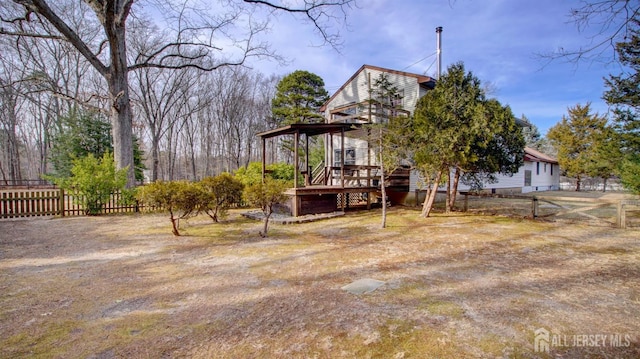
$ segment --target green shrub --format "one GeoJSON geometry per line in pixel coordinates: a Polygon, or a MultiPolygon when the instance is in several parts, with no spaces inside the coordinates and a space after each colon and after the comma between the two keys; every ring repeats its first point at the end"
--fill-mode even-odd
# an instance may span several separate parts
{"type": "Polygon", "coordinates": [[[242,195],[244,186],[242,182],[229,173],[223,173],[217,176],[204,178],[200,183],[203,189],[205,197],[202,202],[200,210],[206,213],[216,222],[226,217],[227,211],[231,206],[239,204],[242,199],[242,195]]]}
{"type": "MultiPolygon", "coordinates": [[[[245,186],[253,185],[262,181],[262,162],[251,162],[247,167],[243,167],[236,170],[235,175],[245,186]]],[[[274,164],[271,164],[266,166],[268,177],[275,179],[287,181],[288,185],[292,188],[294,176],[294,166],[292,165],[281,163],[274,164]]]]}
{"type": "Polygon", "coordinates": [[[273,212],[273,207],[275,204],[284,202],[288,197],[283,193],[289,186],[288,181],[267,177],[264,182],[259,182],[246,187],[244,194],[245,196],[245,200],[250,204],[260,208],[264,215],[264,226],[263,231],[259,233],[263,237],[267,237],[269,219],[273,212]]]}
{"type": "Polygon", "coordinates": [[[172,181],[168,182],[158,181],[138,188],[136,196],[140,200],[146,204],[163,208],[169,212],[172,225],[172,233],[176,236],[180,236],[178,229],[178,220],[188,218],[198,214],[203,202],[208,197],[200,184],[184,181],[172,181]]]}
{"type": "Polygon", "coordinates": [[[75,198],[76,202],[83,207],[87,215],[97,215],[101,213],[105,204],[109,202],[111,194],[125,189],[127,169],[116,170],[112,153],[106,153],[100,158],[96,158],[92,153],[86,156],[72,161],[71,173],[70,177],[64,178],[50,177],[50,179],[64,190],[78,194],[75,198]]]}

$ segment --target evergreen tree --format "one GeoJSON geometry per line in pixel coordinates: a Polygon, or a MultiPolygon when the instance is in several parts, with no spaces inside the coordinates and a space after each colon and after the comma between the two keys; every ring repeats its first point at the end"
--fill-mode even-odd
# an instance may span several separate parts
{"type": "Polygon", "coordinates": [[[634,18],[631,22],[632,28],[627,42],[616,43],[616,50],[620,61],[625,67],[626,72],[617,76],[612,75],[604,81],[609,90],[604,93],[604,98],[610,106],[614,106],[614,114],[615,128],[620,137],[622,151],[624,155],[619,172],[623,185],[636,193],[640,193],[640,64],[640,20],[634,18]]]}
{"type": "MultiPolygon", "coordinates": [[[[60,120],[61,124],[57,133],[53,137],[53,146],[50,157],[54,170],[51,176],[59,178],[66,178],[71,176],[71,170],[74,160],[92,155],[96,158],[101,158],[105,153],[113,152],[111,125],[107,119],[94,112],[77,110],[71,112],[60,120]]],[[[138,138],[134,136],[133,140],[134,148],[135,178],[139,181],[143,181],[143,172],[145,168],[143,164],[143,152],[140,147],[138,138]]]]}
{"type": "Polygon", "coordinates": [[[427,194],[423,206],[422,217],[428,217],[431,211],[439,184],[448,177],[451,168],[463,168],[473,159],[472,146],[487,146],[492,137],[491,135],[482,135],[490,127],[485,105],[485,95],[480,85],[480,80],[471,73],[466,71],[462,63],[456,63],[448,68],[446,73],[442,75],[435,87],[419,100],[412,123],[407,129],[413,137],[414,151],[413,158],[417,170],[422,174],[427,186],[427,194]]]}
{"type": "Polygon", "coordinates": [[[485,112],[488,119],[488,127],[478,135],[477,140],[473,142],[468,162],[464,167],[464,178],[463,182],[479,189],[486,182],[497,182],[496,174],[511,175],[518,172],[524,161],[524,154],[525,140],[521,128],[516,124],[514,115],[508,106],[502,106],[496,99],[491,99],[485,102],[485,112]],[[488,141],[483,141],[485,137],[489,137],[488,141]]]}
{"type": "Polygon", "coordinates": [[[324,87],[324,81],[318,75],[302,70],[297,70],[283,78],[278,84],[276,88],[276,95],[272,102],[272,113],[277,125],[282,126],[297,123],[315,123],[323,121],[323,116],[320,112],[320,108],[328,98],[328,94],[324,87]]]}
{"type": "Polygon", "coordinates": [[[407,135],[403,135],[407,117],[399,117],[398,113],[400,109],[397,105],[400,95],[399,89],[390,82],[386,74],[380,74],[373,82],[369,90],[368,106],[370,106],[369,113],[375,113],[376,119],[372,119],[372,123],[366,125],[370,137],[370,141],[374,146],[374,150],[377,154],[377,162],[380,169],[380,185],[382,201],[382,213],[381,228],[386,228],[387,206],[387,194],[386,183],[388,178],[401,164],[407,157],[405,152],[409,143],[407,135]]]}
{"type": "Polygon", "coordinates": [[[103,154],[110,151],[112,147],[111,126],[108,120],[93,112],[80,111],[78,110],[70,113],[61,119],[61,125],[59,131],[52,140],[53,146],[51,153],[51,162],[54,167],[54,176],[63,178],[71,176],[71,169],[73,165],[73,160],[83,158],[90,154],[97,158],[101,158],[103,154]]]}
{"type": "Polygon", "coordinates": [[[580,191],[582,179],[586,176],[591,176],[595,174],[604,172],[601,168],[598,172],[595,168],[605,163],[599,158],[607,152],[599,149],[607,147],[606,142],[611,140],[606,118],[597,114],[591,114],[590,103],[584,106],[578,105],[568,109],[568,116],[563,116],[561,121],[550,129],[547,136],[551,143],[557,149],[558,163],[568,177],[576,178],[577,182],[576,191],[580,191]]]}
{"type": "MultiPolygon", "coordinates": [[[[302,70],[298,70],[286,76],[277,84],[275,97],[272,101],[272,116],[277,126],[284,126],[292,124],[305,123],[323,123],[324,117],[319,108],[329,99],[328,93],[324,87],[324,82],[322,78],[315,74],[302,70]]],[[[324,147],[322,143],[313,138],[304,138],[308,142],[309,151],[314,156],[309,156],[310,162],[304,166],[316,167],[324,158],[324,147]]],[[[291,140],[281,140],[281,147],[293,152],[293,145],[291,140]]],[[[301,158],[306,158],[306,154],[303,150],[298,153],[301,158]]],[[[302,149],[308,146],[301,146],[302,149]]]]}

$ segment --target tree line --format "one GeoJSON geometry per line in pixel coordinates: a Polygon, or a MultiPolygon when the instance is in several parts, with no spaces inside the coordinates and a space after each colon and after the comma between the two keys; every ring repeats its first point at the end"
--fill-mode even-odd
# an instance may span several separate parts
{"type": "Polygon", "coordinates": [[[127,169],[127,187],[135,185],[134,145],[136,136],[149,144],[145,150],[150,154],[152,178],[196,178],[223,168],[227,169],[246,164],[255,153],[255,133],[265,128],[274,79],[243,68],[250,59],[281,59],[265,40],[270,22],[276,12],[286,12],[310,23],[325,44],[336,46],[338,39],[331,26],[345,17],[354,0],[342,0],[327,2],[313,0],[298,4],[284,5],[276,1],[239,0],[218,2],[190,2],[115,0],[52,1],[48,0],[14,0],[4,2],[0,10],[0,100],[5,113],[2,117],[3,158],[1,164],[3,178],[18,182],[23,178],[37,178],[48,171],[52,138],[63,129],[59,120],[62,116],[91,110],[111,124],[112,146],[117,169],[127,169]]]}

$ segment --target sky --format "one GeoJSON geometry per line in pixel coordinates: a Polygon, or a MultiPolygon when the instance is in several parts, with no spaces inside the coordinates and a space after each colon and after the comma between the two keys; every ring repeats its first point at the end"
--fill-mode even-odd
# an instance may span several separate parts
{"type": "Polygon", "coordinates": [[[273,22],[269,38],[274,50],[289,60],[284,66],[272,61],[256,61],[250,65],[266,74],[286,75],[296,70],[305,70],[323,77],[327,91],[332,94],[365,64],[432,76],[436,77],[436,27],[442,26],[442,72],[452,63],[463,62],[466,69],[481,80],[482,85],[491,89],[489,96],[496,98],[504,105],[509,105],[516,117],[526,116],[539,130],[542,135],[567,115],[569,107],[591,103],[592,113],[607,114],[607,105],[601,98],[605,89],[603,77],[620,72],[620,68],[614,65],[591,61],[571,63],[561,59],[552,61],[540,55],[552,53],[560,48],[572,49],[589,44],[596,26],[581,32],[569,16],[571,9],[579,6],[581,1],[534,0],[358,0],[358,7],[348,11],[346,26],[339,28],[342,44],[338,52],[330,46],[317,46],[323,42],[310,25],[290,15],[279,15],[273,22]]]}

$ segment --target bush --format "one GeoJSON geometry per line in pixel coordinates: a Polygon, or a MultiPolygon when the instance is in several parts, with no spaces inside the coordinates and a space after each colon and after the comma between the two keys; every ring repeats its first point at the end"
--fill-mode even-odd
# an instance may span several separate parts
{"type": "Polygon", "coordinates": [[[105,153],[101,159],[97,158],[91,153],[85,157],[72,160],[71,176],[66,178],[49,177],[49,179],[65,190],[77,193],[76,201],[84,208],[87,215],[97,215],[102,212],[104,204],[108,203],[111,194],[118,191],[124,191],[126,183],[126,177],[127,169],[116,170],[112,153],[105,153]]]}
{"type": "Polygon", "coordinates": [[[228,210],[231,206],[239,204],[242,199],[242,194],[244,186],[242,182],[229,173],[223,173],[217,176],[204,178],[200,183],[206,196],[201,203],[202,207],[201,210],[208,214],[216,223],[221,218],[225,218],[228,210]]]}
{"type": "MultiPolygon", "coordinates": [[[[252,162],[246,167],[239,168],[235,173],[236,178],[242,182],[246,186],[254,185],[254,184],[262,182],[262,162],[252,162]]],[[[275,179],[286,181],[291,188],[293,184],[294,174],[294,166],[292,165],[281,163],[266,165],[266,169],[268,173],[268,177],[275,179]]]]}
{"type": "Polygon", "coordinates": [[[147,204],[163,208],[169,212],[172,225],[172,233],[176,236],[180,236],[178,229],[178,220],[188,218],[198,214],[203,202],[206,197],[206,193],[199,184],[185,181],[172,181],[168,182],[158,181],[138,188],[137,194],[137,198],[147,204]]]}
{"type": "Polygon", "coordinates": [[[247,187],[245,191],[245,200],[252,205],[260,207],[264,215],[264,226],[263,231],[259,233],[263,237],[267,236],[269,218],[273,212],[273,207],[275,204],[284,202],[288,197],[283,193],[289,186],[288,182],[284,180],[274,179],[267,177],[264,182],[259,182],[247,187]]]}

